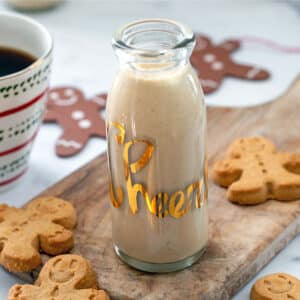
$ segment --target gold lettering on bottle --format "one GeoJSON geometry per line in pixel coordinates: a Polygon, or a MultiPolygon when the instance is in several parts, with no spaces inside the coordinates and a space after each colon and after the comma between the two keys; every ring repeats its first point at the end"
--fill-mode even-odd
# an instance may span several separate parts
{"type": "Polygon", "coordinates": [[[134,215],[138,210],[138,206],[137,202],[139,193],[145,200],[147,204],[149,210],[151,211],[151,205],[149,195],[145,187],[141,184],[132,184],[132,174],[136,174],[138,172],[147,165],[150,160],[152,156],[154,146],[150,142],[143,140],[133,140],[125,143],[123,153],[123,159],[125,175],[126,185],[128,195],[129,205],[132,212],[134,215]],[[142,143],[146,144],[146,149],[140,159],[133,163],[129,163],[129,152],[131,147],[137,143],[142,143]]]}
{"type": "Polygon", "coordinates": [[[208,198],[208,191],[207,187],[208,179],[208,167],[207,160],[205,157],[204,168],[204,190],[205,188],[204,193],[204,201],[203,199],[204,203],[208,198]]]}
{"type": "Polygon", "coordinates": [[[125,131],[124,127],[120,124],[116,122],[111,122],[111,124],[110,125],[118,129],[119,130],[119,134],[116,135],[115,138],[118,145],[120,145],[124,143],[125,137],[125,131]]]}
{"type": "Polygon", "coordinates": [[[168,208],[168,194],[166,193],[160,192],[152,198],[150,212],[160,218],[163,218],[169,215],[168,208]]]}
{"type": "Polygon", "coordinates": [[[183,191],[177,191],[171,196],[169,206],[169,211],[170,215],[176,218],[179,218],[186,214],[188,210],[189,210],[191,205],[191,201],[189,199],[188,203],[185,208],[183,208],[185,201],[185,196],[183,191]]]}
{"type": "Polygon", "coordinates": [[[117,196],[116,198],[112,182],[110,184],[110,198],[113,206],[117,208],[120,207],[123,201],[123,192],[122,188],[118,187],[117,190],[117,196]]]}
{"type": "MultiPolygon", "coordinates": [[[[154,196],[150,199],[149,193],[144,185],[133,182],[133,175],[137,173],[147,166],[151,159],[154,151],[154,147],[152,143],[146,140],[136,139],[125,142],[125,128],[120,124],[115,122],[111,122],[109,127],[115,127],[119,131],[115,138],[117,144],[123,147],[122,155],[126,188],[127,195],[130,209],[133,214],[135,214],[139,211],[138,204],[139,195],[146,203],[148,211],[159,218],[163,218],[167,216],[171,216],[175,218],[179,218],[185,215],[191,208],[194,201],[195,203],[195,208],[201,208],[204,202],[207,198],[206,180],[207,172],[207,166],[205,160],[204,181],[202,179],[189,185],[185,190],[179,190],[175,192],[169,197],[169,193],[161,192],[154,196]],[[145,144],[146,148],[140,158],[134,162],[130,162],[130,149],[136,144],[141,144],[145,144]]],[[[115,193],[111,178],[110,191],[110,197],[113,206],[117,208],[121,206],[123,202],[123,191],[121,187],[118,187],[115,193]]]]}
{"type": "MultiPolygon", "coordinates": [[[[112,177],[110,180],[110,198],[113,206],[117,208],[120,207],[123,202],[123,191],[121,187],[118,187],[116,192],[115,194],[112,177]]],[[[116,128],[119,132],[115,137],[116,142],[118,145],[122,145],[124,143],[125,137],[125,131],[124,127],[120,124],[115,122],[113,122],[109,125],[116,128]]]]}
{"type": "Polygon", "coordinates": [[[203,180],[200,180],[200,181],[190,184],[187,188],[187,198],[190,199],[193,194],[195,194],[195,198],[194,199],[196,208],[200,208],[202,206],[201,199],[202,188],[203,184],[203,180]]]}

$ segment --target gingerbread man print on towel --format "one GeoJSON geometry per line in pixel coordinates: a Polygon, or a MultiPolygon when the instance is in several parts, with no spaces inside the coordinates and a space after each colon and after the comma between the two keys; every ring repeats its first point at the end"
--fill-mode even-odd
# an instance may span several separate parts
{"type": "Polygon", "coordinates": [[[63,157],[73,156],[82,150],[87,143],[89,138],[95,136],[106,138],[106,131],[105,122],[100,113],[105,109],[107,94],[100,94],[95,96],[90,99],[86,99],[83,93],[80,89],[72,87],[58,87],[50,90],[49,93],[47,105],[47,109],[44,120],[45,123],[54,122],[58,123],[63,128],[63,133],[56,143],[56,155],[63,157]]]}
{"type": "Polygon", "coordinates": [[[196,70],[202,86],[204,93],[207,94],[217,90],[226,76],[235,77],[240,79],[253,80],[264,80],[270,77],[269,72],[260,68],[254,66],[236,63],[231,57],[232,52],[240,48],[241,44],[238,40],[226,40],[222,43],[218,45],[214,45],[208,37],[203,35],[198,34],[196,37],[196,44],[193,52],[191,56],[191,63],[196,70]]]}

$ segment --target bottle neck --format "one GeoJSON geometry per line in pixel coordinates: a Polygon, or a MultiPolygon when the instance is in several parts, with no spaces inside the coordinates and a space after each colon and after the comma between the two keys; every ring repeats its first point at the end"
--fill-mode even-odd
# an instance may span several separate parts
{"type": "Polygon", "coordinates": [[[189,61],[190,56],[195,43],[194,35],[192,31],[183,25],[169,20],[156,19],[154,20],[145,20],[132,23],[120,29],[115,35],[113,41],[113,45],[122,67],[126,66],[136,70],[147,72],[155,72],[175,68],[186,65],[189,61]]]}

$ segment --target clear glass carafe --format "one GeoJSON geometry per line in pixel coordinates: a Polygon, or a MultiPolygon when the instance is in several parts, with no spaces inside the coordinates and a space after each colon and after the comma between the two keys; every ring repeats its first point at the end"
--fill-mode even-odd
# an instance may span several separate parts
{"type": "Polygon", "coordinates": [[[108,97],[107,110],[107,128],[112,224],[112,233],[115,251],[122,260],[135,268],[151,272],[167,272],[185,268],[195,262],[202,254],[207,244],[208,236],[206,159],[206,110],[202,91],[197,77],[189,62],[189,58],[195,42],[195,37],[191,30],[182,24],[170,20],[156,19],[135,22],[127,25],[119,30],[113,38],[113,47],[120,61],[120,68],[108,97]]]}

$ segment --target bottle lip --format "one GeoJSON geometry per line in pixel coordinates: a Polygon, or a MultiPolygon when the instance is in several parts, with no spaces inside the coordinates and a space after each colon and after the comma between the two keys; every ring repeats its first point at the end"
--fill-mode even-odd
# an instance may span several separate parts
{"type": "Polygon", "coordinates": [[[137,55],[145,57],[157,57],[165,55],[175,51],[189,47],[195,43],[195,36],[192,30],[187,26],[179,22],[168,19],[144,19],[128,23],[119,29],[114,35],[112,39],[112,46],[117,49],[126,51],[131,53],[137,55]],[[130,43],[131,39],[134,35],[142,33],[152,32],[162,32],[169,33],[175,35],[180,35],[179,39],[171,45],[163,47],[162,45],[159,49],[149,49],[135,46],[130,43]],[[156,26],[161,26],[161,28],[154,28],[143,29],[142,27],[151,25],[156,26]],[[170,26],[169,30],[163,27],[165,26],[170,26]],[[137,30],[141,26],[140,31],[137,30]]]}

